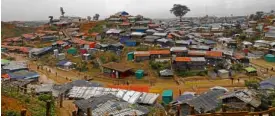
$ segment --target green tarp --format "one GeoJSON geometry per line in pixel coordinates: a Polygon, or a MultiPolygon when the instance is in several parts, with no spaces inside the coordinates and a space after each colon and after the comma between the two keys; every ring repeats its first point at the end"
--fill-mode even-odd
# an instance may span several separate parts
{"type": "Polygon", "coordinates": [[[7,64],[11,61],[5,59],[1,59],[1,65],[7,64]]]}
{"type": "Polygon", "coordinates": [[[169,104],[172,100],[173,102],[173,91],[171,90],[165,90],[164,92],[163,90],[162,97],[162,102],[165,104],[169,104]]]}
{"type": "Polygon", "coordinates": [[[275,56],[271,54],[266,54],[268,55],[265,55],[264,59],[268,62],[275,62],[275,56]]]}
{"type": "Polygon", "coordinates": [[[77,49],[73,47],[72,47],[68,49],[67,52],[69,54],[73,54],[74,56],[77,52],[77,49]]]}
{"type": "Polygon", "coordinates": [[[257,70],[253,67],[249,67],[245,68],[246,71],[250,73],[253,72],[257,72],[257,70]]]}
{"type": "Polygon", "coordinates": [[[141,79],[144,75],[144,70],[137,70],[135,73],[135,75],[137,79],[141,79]]]}
{"type": "Polygon", "coordinates": [[[130,61],[134,59],[134,52],[129,52],[127,55],[127,60],[130,61]]]}

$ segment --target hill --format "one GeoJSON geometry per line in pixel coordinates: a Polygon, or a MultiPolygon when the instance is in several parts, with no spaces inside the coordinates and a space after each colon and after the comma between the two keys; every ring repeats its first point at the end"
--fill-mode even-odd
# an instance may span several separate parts
{"type": "Polygon", "coordinates": [[[1,22],[1,38],[6,38],[20,36],[22,34],[27,33],[31,33],[35,31],[35,28],[29,27],[17,27],[13,24],[8,23],[4,22],[1,22]]]}

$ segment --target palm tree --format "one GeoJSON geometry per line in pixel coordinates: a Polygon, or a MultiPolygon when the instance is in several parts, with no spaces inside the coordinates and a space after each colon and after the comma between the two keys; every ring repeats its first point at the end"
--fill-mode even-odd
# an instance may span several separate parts
{"type": "Polygon", "coordinates": [[[190,10],[187,6],[179,4],[174,4],[173,8],[169,11],[175,15],[175,16],[180,18],[180,21],[182,21],[182,17],[190,11],[190,10]]]}

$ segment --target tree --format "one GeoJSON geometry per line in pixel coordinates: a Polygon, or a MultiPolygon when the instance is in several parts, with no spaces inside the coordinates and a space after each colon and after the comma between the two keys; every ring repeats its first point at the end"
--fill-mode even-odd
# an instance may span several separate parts
{"type": "Polygon", "coordinates": [[[264,14],[264,12],[262,11],[258,11],[257,10],[256,15],[259,20],[264,14]]]}
{"type": "Polygon", "coordinates": [[[245,86],[250,89],[258,90],[260,85],[259,85],[258,81],[254,80],[248,80],[246,81],[245,82],[245,86]]]}
{"type": "Polygon", "coordinates": [[[93,20],[98,20],[100,15],[99,14],[95,14],[93,17],[93,20]]]}
{"type": "Polygon", "coordinates": [[[190,10],[187,6],[179,4],[174,4],[173,8],[169,11],[175,15],[175,16],[180,18],[180,21],[182,21],[182,17],[190,11],[190,10]]]}

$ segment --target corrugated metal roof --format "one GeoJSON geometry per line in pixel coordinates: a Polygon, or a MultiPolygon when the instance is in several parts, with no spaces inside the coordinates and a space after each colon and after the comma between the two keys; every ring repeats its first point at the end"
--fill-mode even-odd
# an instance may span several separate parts
{"type": "Polygon", "coordinates": [[[185,51],[189,50],[185,47],[172,47],[171,46],[170,51],[177,52],[185,51]]]}
{"type": "Polygon", "coordinates": [[[68,96],[72,98],[79,98],[88,99],[92,97],[99,97],[103,95],[111,94],[132,104],[136,103],[151,104],[155,103],[156,100],[159,95],[160,94],[149,93],[133,91],[129,91],[120,89],[107,88],[99,87],[74,87],[69,91],[68,96]]]}
{"type": "Polygon", "coordinates": [[[190,100],[183,101],[183,103],[184,103],[194,106],[195,110],[200,113],[203,113],[208,112],[212,110],[215,110],[218,106],[218,104],[221,100],[218,98],[221,96],[226,92],[223,90],[212,90],[210,91],[209,91],[200,95],[200,96],[194,98],[190,100]],[[203,112],[200,110],[203,109],[203,112]]]}
{"type": "Polygon", "coordinates": [[[262,101],[258,98],[256,98],[256,94],[251,90],[246,89],[244,90],[234,91],[230,93],[225,94],[227,95],[222,96],[221,100],[222,99],[224,99],[232,97],[236,97],[244,102],[249,104],[256,108],[260,106],[261,102],[262,101]]]}

